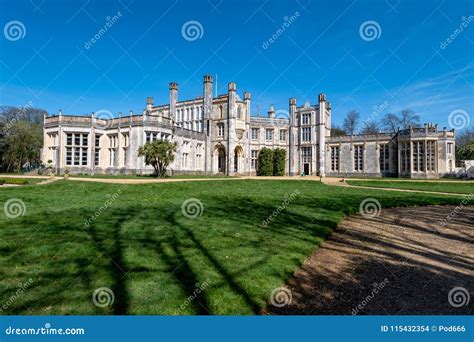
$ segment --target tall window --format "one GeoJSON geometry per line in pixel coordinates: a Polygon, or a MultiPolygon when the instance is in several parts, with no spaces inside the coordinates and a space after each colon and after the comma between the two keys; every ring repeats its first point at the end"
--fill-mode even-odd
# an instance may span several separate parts
{"type": "Polygon", "coordinates": [[[281,130],[279,131],[280,137],[280,141],[286,141],[286,130],[281,130]]]}
{"type": "Polygon", "coordinates": [[[302,130],[302,141],[311,141],[311,128],[309,127],[303,127],[302,130]]]}
{"type": "Polygon", "coordinates": [[[427,171],[435,171],[435,141],[427,141],[427,165],[427,171]]]}
{"type": "Polygon", "coordinates": [[[358,145],[354,146],[354,170],[359,172],[363,171],[363,155],[364,149],[363,145],[358,145]]]}
{"type": "Polygon", "coordinates": [[[196,168],[200,168],[202,165],[202,144],[198,143],[196,146],[196,168]]]}
{"type": "Polygon", "coordinates": [[[101,135],[96,135],[95,138],[95,143],[94,162],[95,166],[98,166],[100,162],[100,139],[101,135]]]}
{"type": "Polygon", "coordinates": [[[237,109],[237,118],[240,119],[241,117],[241,106],[238,106],[237,109]]]}
{"type": "Polygon", "coordinates": [[[109,135],[109,166],[113,167],[114,166],[115,166],[116,157],[116,153],[118,144],[118,136],[116,135],[109,135]]]}
{"type": "Polygon", "coordinates": [[[413,142],[413,170],[416,172],[420,171],[424,171],[424,142],[422,141],[415,141],[417,142],[413,142]]]}
{"type": "Polygon", "coordinates": [[[380,171],[383,172],[389,171],[389,145],[387,144],[381,144],[380,147],[380,171]]]}
{"type": "Polygon", "coordinates": [[[331,170],[335,172],[339,172],[340,165],[339,158],[340,153],[338,145],[333,147],[331,147],[331,170]]]}
{"type": "Polygon", "coordinates": [[[67,133],[66,138],[66,165],[71,166],[71,165],[78,166],[83,166],[87,165],[88,159],[88,133],[67,133]]]}
{"type": "Polygon", "coordinates": [[[183,168],[187,168],[188,166],[188,153],[183,153],[182,156],[182,166],[183,168]]]}
{"type": "Polygon", "coordinates": [[[453,143],[447,143],[447,152],[448,154],[452,154],[453,152],[453,143]]]}
{"type": "Polygon", "coordinates": [[[311,147],[302,147],[302,155],[303,163],[311,163],[312,152],[311,147]]]}
{"type": "Polygon", "coordinates": [[[268,141],[272,141],[273,139],[273,129],[266,129],[266,140],[268,141]]]}
{"type": "Polygon", "coordinates": [[[402,172],[410,172],[410,143],[402,143],[401,150],[401,161],[402,163],[401,168],[402,172]]]}
{"type": "Polygon", "coordinates": [[[252,150],[251,153],[251,167],[252,169],[256,169],[257,167],[258,154],[258,150],[252,150]]]}
{"type": "Polygon", "coordinates": [[[258,136],[259,130],[258,128],[252,128],[251,131],[251,136],[252,140],[258,140],[258,136]]]}
{"type": "Polygon", "coordinates": [[[301,122],[303,125],[308,124],[310,124],[310,120],[311,114],[302,114],[301,119],[302,117],[302,122],[301,122]]]}
{"type": "Polygon", "coordinates": [[[217,125],[218,127],[218,136],[220,137],[224,137],[224,124],[221,123],[217,125]]]}

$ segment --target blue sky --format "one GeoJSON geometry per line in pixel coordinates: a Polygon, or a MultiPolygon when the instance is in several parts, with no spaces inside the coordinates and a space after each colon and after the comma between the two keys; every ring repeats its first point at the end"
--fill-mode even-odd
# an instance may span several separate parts
{"type": "Polygon", "coordinates": [[[423,122],[435,122],[448,127],[448,114],[455,110],[464,110],[472,118],[474,111],[474,16],[474,1],[447,1],[359,1],[342,0],[328,1],[305,0],[291,1],[223,1],[219,0],[189,1],[152,1],[130,0],[113,1],[45,0],[1,0],[0,23],[4,29],[0,41],[0,104],[22,106],[30,103],[55,114],[59,108],[70,114],[87,114],[104,109],[114,112],[143,111],[146,96],[153,96],[155,104],[168,103],[168,82],[179,82],[179,100],[202,95],[202,75],[207,74],[218,75],[218,94],[226,93],[228,81],[237,82],[237,92],[251,91],[252,95],[252,114],[265,115],[271,103],[278,110],[288,110],[288,98],[295,97],[298,104],[317,101],[317,93],[324,92],[332,104],[333,123],[339,124],[348,110],[357,109],[364,118],[380,114],[409,108],[420,114],[423,122]],[[183,35],[182,28],[189,20],[198,22],[198,37],[183,35]],[[103,34],[98,33],[115,14],[116,18],[103,34]],[[290,22],[283,32],[276,33],[286,22],[290,22]],[[98,34],[100,38],[92,44],[91,39],[98,34]],[[19,34],[13,30],[20,21],[19,34]],[[371,36],[370,25],[376,30],[371,36]]]}

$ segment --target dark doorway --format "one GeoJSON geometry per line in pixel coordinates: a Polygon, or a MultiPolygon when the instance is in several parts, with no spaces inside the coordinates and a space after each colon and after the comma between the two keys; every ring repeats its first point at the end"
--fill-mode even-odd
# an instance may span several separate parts
{"type": "Polygon", "coordinates": [[[309,163],[305,163],[304,166],[304,173],[305,175],[309,175],[310,173],[310,165],[309,163]]]}

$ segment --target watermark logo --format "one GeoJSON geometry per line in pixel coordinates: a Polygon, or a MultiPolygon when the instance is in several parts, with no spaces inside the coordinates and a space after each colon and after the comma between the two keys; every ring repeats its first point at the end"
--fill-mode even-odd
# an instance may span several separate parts
{"type": "Polygon", "coordinates": [[[286,209],[289,205],[295,198],[297,196],[300,194],[300,190],[295,190],[293,193],[288,196],[285,196],[284,201],[283,199],[282,204],[277,207],[272,213],[272,214],[263,221],[262,224],[265,227],[273,221],[282,211],[286,209]]]}
{"type": "Polygon", "coordinates": [[[457,308],[468,305],[468,304],[470,300],[470,294],[466,288],[462,287],[454,287],[449,291],[448,296],[448,301],[451,306],[457,308]]]}
{"type": "Polygon", "coordinates": [[[98,288],[94,291],[92,296],[92,300],[95,306],[102,308],[109,306],[110,306],[114,303],[115,297],[113,292],[110,288],[106,287],[102,287],[98,288]]]}
{"type": "Polygon", "coordinates": [[[284,21],[282,25],[272,34],[272,36],[262,43],[262,48],[264,49],[268,49],[273,43],[277,41],[280,36],[285,33],[288,28],[300,17],[300,14],[297,10],[293,15],[289,16],[290,17],[286,16],[283,18],[284,21]]]}
{"type": "Polygon", "coordinates": [[[201,23],[197,21],[193,20],[184,23],[181,29],[181,33],[184,39],[188,41],[195,41],[202,38],[204,33],[204,29],[201,23]]]}
{"type": "Polygon", "coordinates": [[[292,294],[290,290],[288,288],[284,287],[278,287],[272,291],[270,298],[270,302],[273,306],[281,308],[292,303],[292,294]]]}
{"type": "Polygon", "coordinates": [[[7,40],[13,41],[17,41],[24,38],[26,35],[26,28],[24,24],[20,21],[15,20],[9,22],[5,24],[4,29],[4,35],[7,40]]]}
{"type": "Polygon", "coordinates": [[[356,307],[352,309],[352,315],[356,315],[367,306],[372,299],[389,283],[389,281],[386,277],[381,283],[375,283],[373,284],[373,288],[369,295],[364,298],[356,307]]]}
{"type": "Polygon", "coordinates": [[[447,48],[468,26],[474,19],[474,15],[473,17],[472,15],[468,17],[464,16],[461,18],[461,22],[457,28],[443,41],[440,44],[440,48],[443,50],[447,48]]]}
{"type": "Polygon", "coordinates": [[[118,199],[120,194],[121,194],[121,190],[119,189],[118,191],[111,195],[106,196],[109,197],[101,207],[91,216],[87,219],[85,221],[85,226],[87,227],[89,226],[106,210],[118,199]]]}
{"type": "Polygon", "coordinates": [[[209,279],[208,279],[201,284],[197,283],[195,285],[195,289],[191,295],[186,299],[184,303],[183,303],[174,311],[174,315],[178,315],[183,310],[189,306],[210,284],[209,283],[209,279]]]}
{"type": "Polygon", "coordinates": [[[109,29],[111,29],[114,24],[122,17],[122,13],[120,11],[115,14],[116,15],[106,17],[106,21],[104,25],[98,30],[90,40],[84,43],[84,48],[88,50],[105,35],[109,29]]]}
{"type": "Polygon", "coordinates": [[[33,282],[33,278],[29,278],[27,282],[18,284],[18,288],[12,296],[6,300],[2,306],[0,308],[0,313],[6,311],[14,302],[18,300],[18,299],[28,288],[32,286],[33,282]]]}
{"type": "Polygon", "coordinates": [[[448,116],[448,123],[450,127],[459,130],[470,126],[470,117],[468,113],[466,111],[458,109],[451,112],[448,116]]]}
{"type": "Polygon", "coordinates": [[[381,34],[382,34],[382,30],[378,22],[370,20],[371,21],[366,21],[361,24],[359,28],[359,34],[362,39],[366,41],[372,41],[380,38],[381,34]]]}
{"type": "Polygon", "coordinates": [[[202,203],[199,199],[194,198],[190,198],[183,202],[181,209],[182,212],[185,217],[190,219],[194,219],[202,215],[203,211],[204,211],[204,207],[202,203]]]}
{"type": "Polygon", "coordinates": [[[459,205],[454,208],[450,213],[450,214],[446,216],[447,217],[442,220],[441,221],[441,226],[445,226],[464,209],[465,206],[468,205],[474,195],[473,192],[469,194],[465,195],[459,205]]]}
{"type": "Polygon", "coordinates": [[[16,198],[12,198],[5,202],[4,207],[4,211],[5,215],[9,218],[16,218],[22,216],[26,213],[26,206],[24,202],[20,199],[16,198]]]}
{"type": "Polygon", "coordinates": [[[365,218],[373,218],[378,217],[381,211],[381,206],[380,202],[376,199],[372,198],[365,198],[360,204],[359,209],[359,213],[365,218]]]}
{"type": "Polygon", "coordinates": [[[110,127],[112,123],[112,119],[114,119],[114,116],[111,111],[104,109],[100,109],[100,110],[94,113],[95,120],[97,128],[104,128],[102,129],[108,128],[110,127]]]}

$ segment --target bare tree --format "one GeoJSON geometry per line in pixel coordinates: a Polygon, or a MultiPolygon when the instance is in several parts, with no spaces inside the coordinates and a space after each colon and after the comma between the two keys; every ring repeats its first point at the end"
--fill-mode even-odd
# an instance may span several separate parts
{"type": "Polygon", "coordinates": [[[400,119],[396,114],[392,113],[388,113],[383,116],[381,121],[382,127],[384,130],[390,133],[394,134],[398,131],[397,130],[400,125],[400,119]]]}
{"type": "Polygon", "coordinates": [[[351,110],[351,111],[347,113],[345,118],[344,119],[342,128],[347,132],[347,134],[353,135],[356,131],[359,124],[360,119],[360,115],[357,111],[353,110],[351,110]]]}
{"type": "Polygon", "coordinates": [[[363,127],[361,133],[364,134],[376,134],[380,132],[380,130],[379,126],[377,122],[373,120],[368,120],[364,122],[363,127]]]}
{"type": "Polygon", "coordinates": [[[410,127],[410,126],[417,127],[420,125],[420,116],[413,111],[409,109],[404,109],[400,114],[399,119],[400,117],[400,125],[402,129],[406,129],[410,127]]]}

